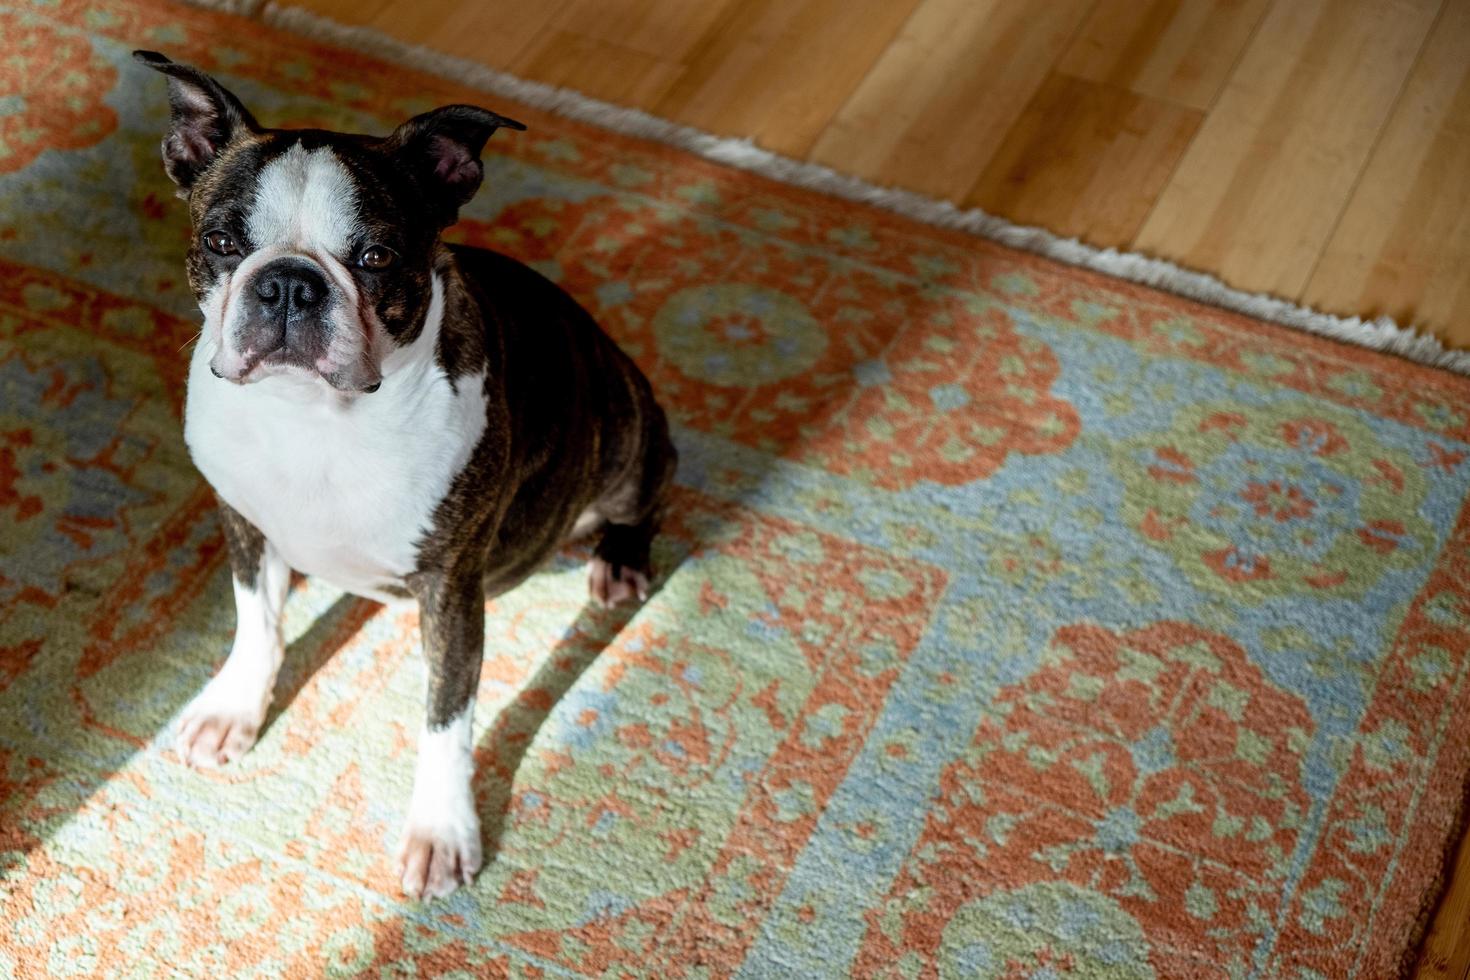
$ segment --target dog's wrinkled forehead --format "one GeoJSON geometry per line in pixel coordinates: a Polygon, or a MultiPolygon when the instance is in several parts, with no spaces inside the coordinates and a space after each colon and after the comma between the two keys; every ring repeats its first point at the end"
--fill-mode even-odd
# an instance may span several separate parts
{"type": "Polygon", "coordinates": [[[414,208],[413,189],[394,172],[389,160],[356,137],[314,132],[274,131],[232,145],[196,183],[189,201],[196,230],[223,229],[236,238],[247,251],[270,248],[351,262],[353,254],[371,242],[392,247],[406,259],[416,257],[431,243],[437,230],[414,208]]]}
{"type": "Polygon", "coordinates": [[[341,256],[346,253],[361,234],[359,185],[332,147],[324,145],[309,149],[297,142],[265,163],[258,173],[253,192],[244,212],[245,232],[255,248],[278,245],[297,250],[341,256]]]}

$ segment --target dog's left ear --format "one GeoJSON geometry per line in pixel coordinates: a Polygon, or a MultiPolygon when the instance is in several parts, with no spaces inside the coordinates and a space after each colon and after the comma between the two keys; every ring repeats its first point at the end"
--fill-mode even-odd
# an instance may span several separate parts
{"type": "Polygon", "coordinates": [[[480,156],[485,143],[498,128],[525,130],[524,124],[476,106],[457,104],[439,108],[414,117],[400,126],[384,141],[384,149],[400,161],[423,189],[441,227],[447,227],[457,221],[458,209],[474,196],[483,178],[483,166],[480,156]]]}
{"type": "Polygon", "coordinates": [[[197,177],[205,171],[229,142],[247,132],[259,132],[258,124],[235,96],[206,73],[190,66],[176,63],[158,52],[140,50],[132,52],[135,59],[167,76],[171,111],[170,129],[161,142],[165,171],[186,195],[197,177]]]}

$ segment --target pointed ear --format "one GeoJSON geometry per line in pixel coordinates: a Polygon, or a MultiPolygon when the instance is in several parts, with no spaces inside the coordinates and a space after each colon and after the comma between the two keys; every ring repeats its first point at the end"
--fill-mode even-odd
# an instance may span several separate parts
{"type": "Polygon", "coordinates": [[[384,147],[413,177],[425,191],[441,227],[448,227],[457,219],[458,209],[473,197],[484,177],[480,156],[484,145],[497,128],[525,130],[524,124],[476,106],[459,104],[442,107],[414,117],[403,124],[385,141],[384,147]]]}
{"type": "Polygon", "coordinates": [[[176,63],[156,52],[139,50],[132,53],[136,60],[168,76],[171,125],[161,144],[164,167],[170,177],[185,193],[232,140],[244,134],[260,131],[257,123],[236,97],[209,75],[193,67],[176,63]]]}

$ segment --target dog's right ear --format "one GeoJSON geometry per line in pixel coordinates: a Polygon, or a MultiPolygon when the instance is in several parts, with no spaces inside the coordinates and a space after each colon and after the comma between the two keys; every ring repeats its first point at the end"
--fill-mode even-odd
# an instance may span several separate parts
{"type": "Polygon", "coordinates": [[[136,60],[168,76],[171,125],[162,142],[162,156],[167,174],[185,193],[231,141],[245,134],[260,131],[257,123],[236,97],[209,75],[193,67],[176,63],[156,51],[137,50],[132,53],[136,60]]]}

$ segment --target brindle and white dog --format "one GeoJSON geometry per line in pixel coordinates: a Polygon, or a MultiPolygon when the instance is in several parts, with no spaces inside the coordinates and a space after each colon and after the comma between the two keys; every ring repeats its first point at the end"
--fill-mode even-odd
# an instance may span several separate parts
{"type": "Polygon", "coordinates": [[[471,719],[482,659],[485,598],[511,589],[569,537],[598,530],[590,576],[591,596],[605,604],[647,596],[650,546],[677,460],[664,417],[643,375],[568,294],[521,263],[491,252],[442,244],[439,236],[482,184],[482,147],[495,129],[525,127],[482,108],[454,104],[410,119],[386,137],[265,128],[213,77],[142,50],[134,57],[167,76],[172,121],[162,144],[165,169],[187,201],[194,231],[186,268],[205,320],[189,369],[185,437],[195,463],[217,492],[231,562],[238,621],[231,653],[219,672],[182,714],[176,750],[192,765],[215,766],[238,759],[257,739],[283,655],[281,616],[292,567],[368,598],[417,600],[428,670],[427,705],[408,817],[398,856],[402,886],[410,896],[442,896],[472,879],[483,857],[472,791],[471,719]]]}

